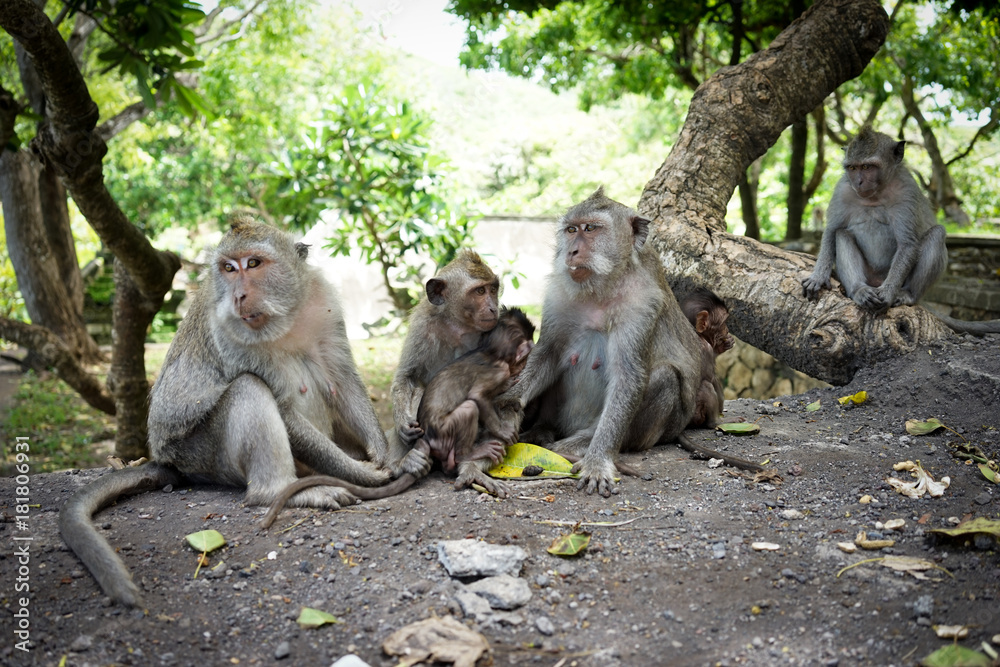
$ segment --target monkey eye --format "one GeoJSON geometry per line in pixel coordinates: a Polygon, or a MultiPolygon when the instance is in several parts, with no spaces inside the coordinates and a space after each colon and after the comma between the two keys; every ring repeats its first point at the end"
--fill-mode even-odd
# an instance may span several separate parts
{"type": "Polygon", "coordinates": [[[565,232],[569,234],[576,234],[579,228],[575,225],[570,225],[565,228],[565,232]]]}
{"type": "Polygon", "coordinates": [[[232,272],[236,270],[232,263],[226,261],[223,265],[223,270],[227,272],[232,272]]]}
{"type": "Polygon", "coordinates": [[[590,223],[586,223],[583,228],[584,232],[588,232],[587,233],[596,231],[598,229],[598,225],[597,225],[590,223]]]}
{"type": "Polygon", "coordinates": [[[257,258],[250,258],[247,262],[247,267],[250,268],[254,268],[260,265],[261,261],[257,258]]]}
{"type": "Polygon", "coordinates": [[[482,295],[486,294],[486,290],[485,286],[481,286],[476,289],[476,294],[478,295],[482,295]]]}

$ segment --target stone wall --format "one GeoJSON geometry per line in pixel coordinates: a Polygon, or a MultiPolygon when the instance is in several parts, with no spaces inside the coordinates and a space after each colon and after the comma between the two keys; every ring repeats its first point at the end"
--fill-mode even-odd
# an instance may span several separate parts
{"type": "Polygon", "coordinates": [[[725,398],[729,400],[740,398],[752,398],[763,399],[785,395],[798,394],[817,387],[826,387],[830,385],[793,369],[766,353],[736,338],[736,344],[731,350],[719,356],[716,362],[716,369],[719,376],[723,378],[725,398]]]}

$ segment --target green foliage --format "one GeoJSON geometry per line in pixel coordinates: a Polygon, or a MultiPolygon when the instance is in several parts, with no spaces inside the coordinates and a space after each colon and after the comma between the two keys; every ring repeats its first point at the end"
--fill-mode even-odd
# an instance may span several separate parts
{"type": "Polygon", "coordinates": [[[68,4],[73,11],[81,10],[93,17],[110,40],[98,53],[97,58],[107,67],[132,76],[143,102],[150,108],[156,108],[155,96],[159,94],[166,99],[173,97],[180,109],[189,116],[208,115],[209,111],[198,93],[178,80],[178,74],[199,69],[205,64],[195,57],[196,42],[195,25],[200,23],[207,17],[198,4],[183,0],[71,0],[68,4]]]}
{"type": "Polygon", "coordinates": [[[671,86],[693,88],[722,65],[731,64],[734,39],[738,40],[737,59],[774,38],[798,13],[792,7],[810,4],[769,0],[708,4],[673,0],[652,3],[645,0],[629,0],[611,3],[604,0],[550,0],[506,2],[502,12],[492,0],[452,0],[448,10],[470,22],[461,63],[470,68],[497,69],[539,81],[558,91],[579,87],[579,102],[584,109],[619,97],[628,91],[660,100],[671,86]],[[733,10],[738,5],[741,15],[734,15],[733,10]]]}
{"type": "Polygon", "coordinates": [[[444,161],[430,151],[425,135],[430,120],[376,86],[362,84],[345,89],[336,103],[323,109],[319,118],[310,124],[299,142],[281,153],[271,167],[274,174],[269,203],[270,210],[288,224],[305,229],[317,222],[324,211],[335,210],[341,216],[328,246],[336,255],[347,255],[358,249],[366,262],[380,264],[386,285],[397,308],[406,309],[416,301],[416,288],[411,295],[395,285],[415,283],[422,267],[413,259],[425,253],[439,266],[449,262],[468,234],[470,225],[467,217],[455,213],[437,193],[444,161]]]}

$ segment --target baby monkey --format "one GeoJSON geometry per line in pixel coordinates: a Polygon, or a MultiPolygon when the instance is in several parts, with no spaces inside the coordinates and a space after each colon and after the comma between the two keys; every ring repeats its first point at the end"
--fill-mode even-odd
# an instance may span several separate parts
{"type": "Polygon", "coordinates": [[[692,324],[699,336],[702,352],[702,368],[701,381],[696,398],[696,408],[689,427],[714,428],[723,409],[724,397],[722,382],[717,376],[715,363],[718,356],[732,348],[734,344],[733,338],[729,333],[726,322],[729,315],[728,309],[723,301],[707,288],[699,287],[681,301],[681,307],[684,314],[692,324]]]}
{"type": "Polygon", "coordinates": [[[497,464],[504,457],[505,443],[512,441],[515,434],[504,432],[493,399],[515,383],[533,347],[534,326],[521,309],[504,309],[500,312],[497,326],[482,335],[479,346],[441,369],[428,383],[418,407],[417,419],[424,431],[423,439],[432,457],[440,461],[446,471],[455,470],[458,464],[468,461],[489,460],[497,464]],[[476,443],[480,423],[492,437],[481,443],[476,443]]]}
{"type": "MultiPolygon", "coordinates": [[[[684,314],[694,327],[701,344],[701,380],[696,396],[695,412],[687,428],[702,427],[712,429],[718,424],[724,406],[724,396],[722,383],[716,372],[716,358],[733,347],[734,339],[729,333],[726,322],[730,313],[723,300],[706,288],[698,287],[680,301],[680,305],[684,314]]],[[[757,464],[710,449],[694,442],[685,432],[677,436],[681,447],[698,456],[721,459],[727,464],[744,470],[761,471],[762,467],[757,464]]]]}

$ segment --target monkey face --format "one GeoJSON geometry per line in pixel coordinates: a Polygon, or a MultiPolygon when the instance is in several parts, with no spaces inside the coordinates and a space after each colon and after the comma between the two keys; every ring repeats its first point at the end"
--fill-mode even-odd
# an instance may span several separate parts
{"type": "Polygon", "coordinates": [[[495,279],[490,282],[482,282],[474,285],[468,289],[464,297],[463,308],[464,318],[470,327],[481,332],[486,332],[492,330],[498,322],[499,310],[498,306],[499,292],[499,281],[495,279]]]}
{"type": "Polygon", "coordinates": [[[594,276],[605,276],[613,271],[616,259],[611,251],[615,246],[607,221],[601,217],[592,217],[579,220],[575,219],[567,220],[562,228],[560,239],[562,245],[561,252],[569,277],[576,283],[583,283],[594,276]]]}
{"type": "Polygon", "coordinates": [[[881,170],[878,164],[870,162],[862,163],[850,163],[845,166],[846,174],[850,182],[852,187],[859,197],[868,198],[875,196],[879,191],[881,184],[881,170]]]}

